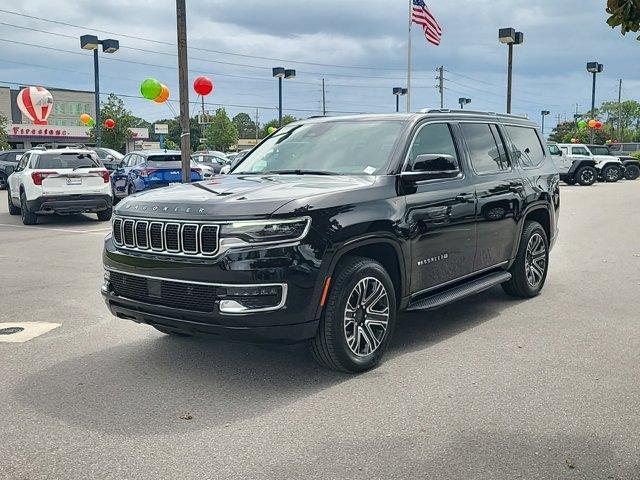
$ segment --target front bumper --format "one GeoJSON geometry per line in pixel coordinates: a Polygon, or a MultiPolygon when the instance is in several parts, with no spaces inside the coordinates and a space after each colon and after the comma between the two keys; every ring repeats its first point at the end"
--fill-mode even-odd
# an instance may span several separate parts
{"type": "Polygon", "coordinates": [[[113,199],[111,195],[103,194],[78,194],[74,195],[56,195],[39,197],[33,200],[27,201],[27,205],[30,211],[40,213],[74,213],[91,212],[93,213],[106,210],[112,207],[113,199]]]}
{"type": "Polygon", "coordinates": [[[101,290],[106,303],[112,314],[119,318],[189,333],[211,335],[237,341],[258,342],[295,343],[312,338],[318,327],[317,306],[319,301],[318,270],[321,262],[312,262],[310,246],[303,245],[239,252],[230,252],[215,260],[171,258],[118,250],[107,236],[103,258],[107,274],[101,290]],[[252,304],[255,299],[241,300],[238,291],[262,288],[279,288],[279,297],[267,306],[252,304]],[[143,280],[142,294],[137,282],[118,283],[113,273],[143,280]],[[156,296],[146,296],[154,290],[156,296]],[[177,284],[176,290],[169,289],[177,284]],[[245,308],[238,308],[238,302],[245,308]],[[245,310],[248,304],[252,310],[245,310]]]}

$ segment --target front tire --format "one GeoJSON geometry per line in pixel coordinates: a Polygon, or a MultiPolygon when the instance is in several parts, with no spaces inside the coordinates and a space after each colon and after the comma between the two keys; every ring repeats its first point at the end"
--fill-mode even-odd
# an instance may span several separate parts
{"type": "Polygon", "coordinates": [[[636,165],[630,165],[626,167],[625,175],[624,175],[627,180],[636,180],[639,176],[640,178],[640,168],[636,165]]]}
{"type": "Polygon", "coordinates": [[[598,176],[595,168],[590,166],[586,166],[578,169],[576,173],[575,177],[580,185],[585,186],[589,186],[593,185],[596,181],[598,176]]]}
{"type": "Polygon", "coordinates": [[[33,225],[37,224],[37,214],[29,210],[25,194],[23,190],[20,195],[21,205],[20,209],[21,213],[22,221],[24,225],[33,225]]]}
{"type": "Polygon", "coordinates": [[[606,166],[602,171],[602,176],[605,181],[609,183],[614,183],[621,179],[622,175],[620,168],[613,166],[606,166]]]}
{"type": "Polygon", "coordinates": [[[11,198],[11,193],[10,188],[7,184],[7,194],[8,210],[11,216],[12,215],[20,215],[20,208],[15,206],[11,198]]]}
{"type": "Polygon", "coordinates": [[[521,298],[529,298],[537,296],[544,286],[548,272],[549,258],[549,246],[547,234],[544,229],[537,221],[526,221],[521,237],[518,252],[515,261],[509,270],[512,276],[511,280],[501,285],[508,295],[521,298]]]}
{"type": "Polygon", "coordinates": [[[316,336],[310,342],[310,348],[313,356],[320,365],[334,370],[352,373],[362,372],[376,367],[380,362],[391,338],[396,319],[396,305],[395,290],[390,276],[381,264],[371,259],[362,257],[349,257],[338,265],[333,277],[334,281],[328,294],[325,307],[316,336]]]}

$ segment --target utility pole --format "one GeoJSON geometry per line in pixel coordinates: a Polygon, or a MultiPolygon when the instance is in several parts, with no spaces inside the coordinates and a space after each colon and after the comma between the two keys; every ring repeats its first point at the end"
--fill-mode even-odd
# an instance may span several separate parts
{"type": "Polygon", "coordinates": [[[622,142],[622,107],[621,103],[622,91],[622,79],[619,80],[618,99],[618,133],[619,141],[622,142]]]}
{"type": "Polygon", "coordinates": [[[177,34],[179,82],[180,117],[181,131],[182,129],[181,140],[182,183],[189,183],[191,178],[190,151],[190,133],[189,100],[188,73],[186,21],[186,13],[185,0],[176,0],[177,34]]]}
{"type": "Polygon", "coordinates": [[[326,99],[325,84],[325,80],[323,77],[322,82],[322,108],[323,116],[326,116],[326,99]]]}
{"type": "Polygon", "coordinates": [[[255,113],[255,136],[256,144],[257,144],[258,139],[258,135],[259,123],[258,125],[259,117],[259,112],[258,108],[256,108],[255,113]]]}
{"type": "Polygon", "coordinates": [[[444,66],[440,66],[438,70],[439,74],[438,78],[439,82],[438,89],[439,89],[440,99],[440,109],[444,108],[444,66]]]}

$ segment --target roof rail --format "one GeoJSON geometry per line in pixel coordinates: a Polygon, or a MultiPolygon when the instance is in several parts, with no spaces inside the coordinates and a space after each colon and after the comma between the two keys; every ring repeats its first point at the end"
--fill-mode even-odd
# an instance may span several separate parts
{"type": "Polygon", "coordinates": [[[454,113],[459,114],[482,115],[491,115],[505,117],[509,117],[523,119],[530,119],[525,115],[519,115],[503,113],[499,113],[488,111],[467,110],[459,109],[433,108],[420,109],[419,113],[454,113]]]}

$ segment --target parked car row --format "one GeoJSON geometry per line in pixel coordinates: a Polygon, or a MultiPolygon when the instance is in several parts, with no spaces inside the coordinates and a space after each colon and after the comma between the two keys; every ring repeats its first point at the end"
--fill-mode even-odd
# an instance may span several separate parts
{"type": "Polygon", "coordinates": [[[577,184],[585,186],[592,185],[597,181],[616,182],[622,179],[634,180],[640,177],[640,161],[635,157],[615,155],[607,146],[599,145],[573,144],[557,144],[550,141],[549,146],[551,154],[555,157],[561,180],[570,185],[577,184]]]}

